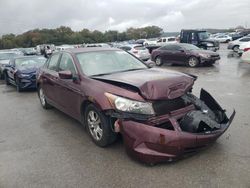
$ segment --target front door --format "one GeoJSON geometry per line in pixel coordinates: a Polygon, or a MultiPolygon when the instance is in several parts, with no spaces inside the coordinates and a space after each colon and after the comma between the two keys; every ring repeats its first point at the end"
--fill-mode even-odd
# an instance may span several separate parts
{"type": "Polygon", "coordinates": [[[71,71],[73,78],[71,79],[65,79],[59,78],[58,82],[59,86],[58,88],[59,92],[58,101],[59,99],[59,104],[65,113],[66,113],[77,119],[79,119],[81,115],[80,109],[81,95],[81,91],[80,82],[78,74],[78,72],[74,63],[73,59],[70,54],[66,52],[62,54],[62,57],[59,64],[59,71],[71,71]]]}

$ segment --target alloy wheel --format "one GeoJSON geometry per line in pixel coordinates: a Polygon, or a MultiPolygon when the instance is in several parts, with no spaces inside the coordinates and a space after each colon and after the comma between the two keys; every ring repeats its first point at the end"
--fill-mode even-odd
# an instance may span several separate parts
{"type": "Polygon", "coordinates": [[[103,134],[103,130],[101,124],[101,120],[99,116],[95,111],[91,110],[91,112],[90,110],[87,116],[87,121],[90,132],[93,138],[98,141],[102,139],[103,134]]]}
{"type": "Polygon", "coordinates": [[[42,106],[45,106],[46,105],[46,101],[44,93],[41,87],[39,90],[39,96],[42,106]]]}
{"type": "Polygon", "coordinates": [[[162,61],[160,57],[157,57],[155,63],[157,66],[161,66],[162,65],[162,61]]]}
{"type": "Polygon", "coordinates": [[[191,57],[188,62],[189,66],[192,67],[196,67],[198,65],[198,61],[197,58],[193,57],[191,57]]]}

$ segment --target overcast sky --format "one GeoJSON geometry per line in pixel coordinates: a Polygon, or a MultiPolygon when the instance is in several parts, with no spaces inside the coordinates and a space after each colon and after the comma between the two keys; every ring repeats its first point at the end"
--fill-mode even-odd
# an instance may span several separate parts
{"type": "Polygon", "coordinates": [[[123,31],[129,27],[141,27],[151,25],[157,25],[164,29],[164,31],[179,31],[183,28],[225,28],[234,27],[241,25],[250,27],[250,4],[249,0],[105,0],[73,0],[69,1],[63,0],[0,0],[0,34],[13,33],[21,33],[36,28],[55,28],[62,25],[71,27],[74,30],[80,30],[83,28],[87,28],[91,30],[98,30],[103,31],[113,29],[123,31]]]}

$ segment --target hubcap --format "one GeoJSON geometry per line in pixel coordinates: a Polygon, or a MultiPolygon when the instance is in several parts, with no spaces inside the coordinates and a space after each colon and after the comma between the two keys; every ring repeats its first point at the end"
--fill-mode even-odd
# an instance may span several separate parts
{"type": "Polygon", "coordinates": [[[192,67],[196,66],[197,62],[195,58],[191,58],[189,61],[189,65],[192,67]]]}
{"type": "Polygon", "coordinates": [[[45,106],[46,102],[45,100],[45,96],[43,91],[40,87],[39,94],[40,100],[42,105],[45,106]]]}
{"type": "Polygon", "coordinates": [[[88,124],[89,129],[91,134],[95,140],[99,141],[102,137],[103,133],[103,131],[101,127],[101,123],[99,115],[94,111],[89,111],[87,118],[88,124]]]}
{"type": "Polygon", "coordinates": [[[161,65],[161,59],[159,57],[157,58],[155,63],[157,64],[155,65],[159,65],[157,66],[161,65]]]}

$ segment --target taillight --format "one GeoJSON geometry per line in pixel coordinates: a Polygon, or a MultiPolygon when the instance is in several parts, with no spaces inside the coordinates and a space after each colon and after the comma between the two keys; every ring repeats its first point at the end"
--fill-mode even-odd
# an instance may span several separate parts
{"type": "Polygon", "coordinates": [[[133,53],[138,53],[138,51],[133,51],[133,53]]]}
{"type": "Polygon", "coordinates": [[[249,49],[250,51],[250,48],[244,48],[244,52],[248,51],[249,49]]]}

